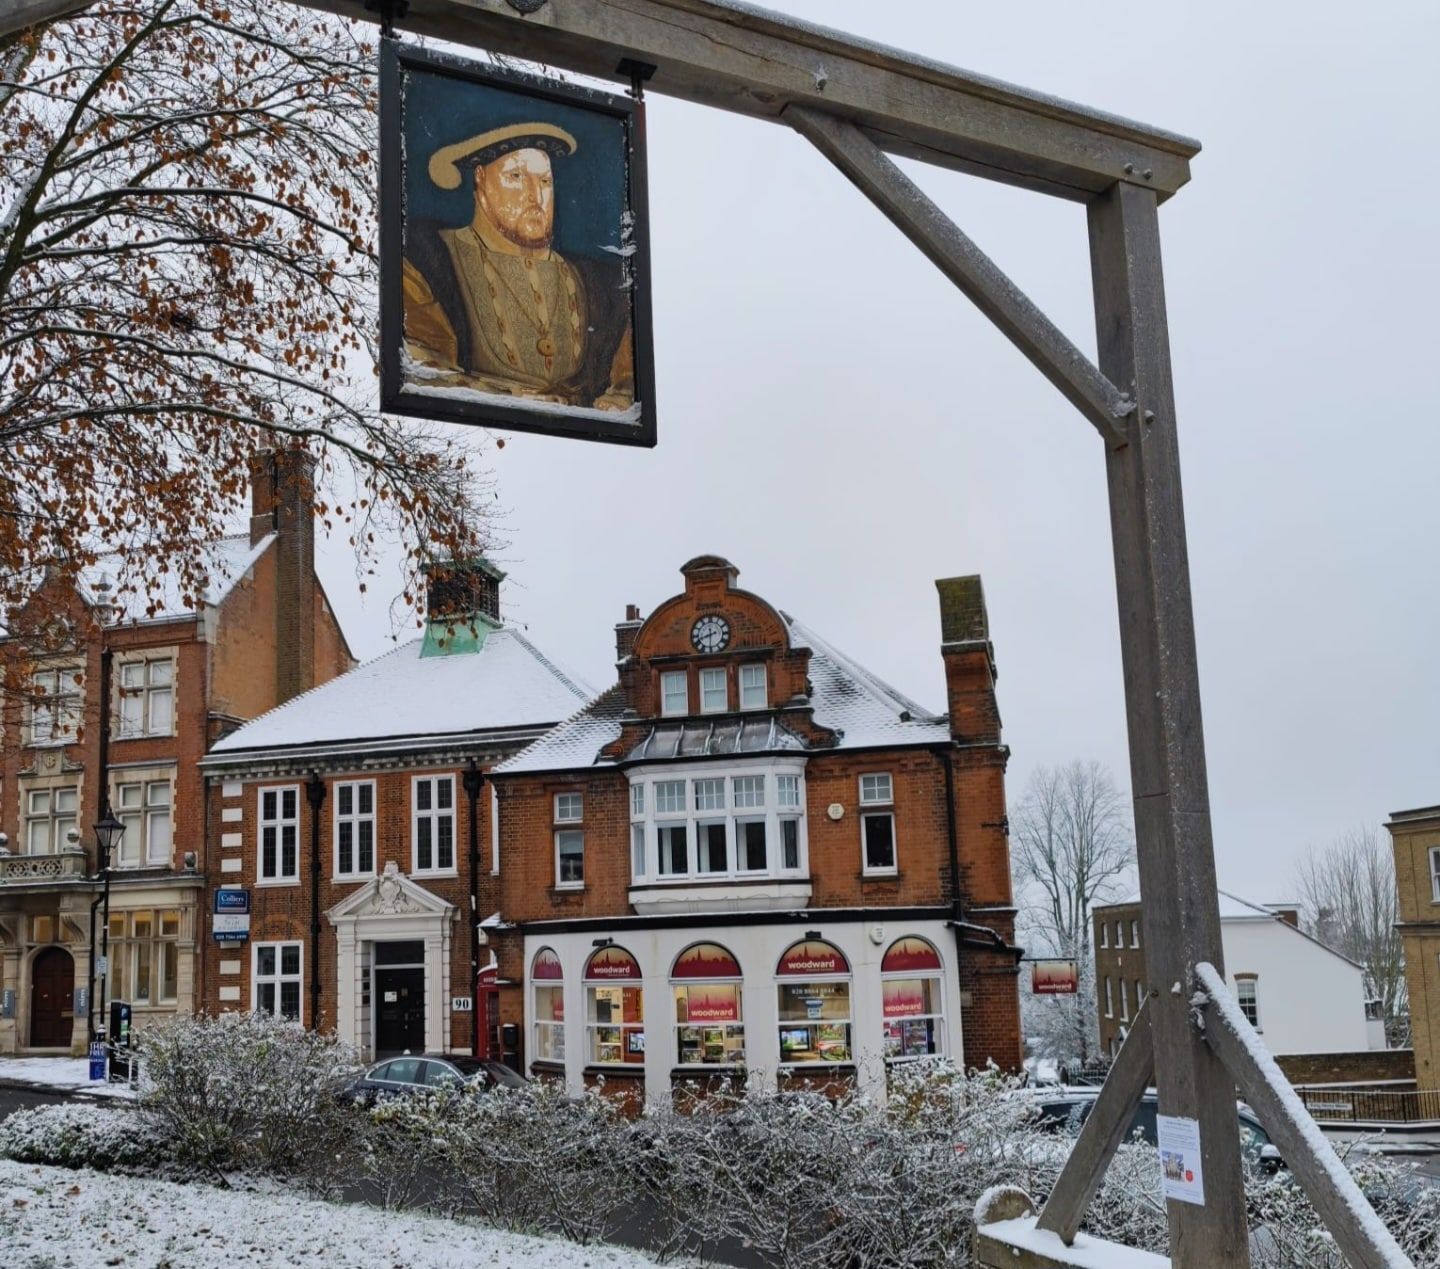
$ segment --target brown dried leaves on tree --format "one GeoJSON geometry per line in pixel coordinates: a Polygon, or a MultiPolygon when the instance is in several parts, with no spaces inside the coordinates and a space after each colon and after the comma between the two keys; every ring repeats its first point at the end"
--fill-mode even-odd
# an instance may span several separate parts
{"type": "Polygon", "coordinates": [[[140,0],[103,3],[0,43],[0,603],[8,609],[32,592],[39,574],[74,578],[111,550],[124,558],[116,587],[137,592],[127,607],[144,610],[166,568],[184,597],[201,595],[208,570],[203,545],[235,526],[246,497],[247,461],[259,449],[298,445],[317,456],[322,520],[356,548],[360,573],[378,542],[402,538],[412,573],[429,558],[471,554],[484,546],[483,478],[474,468],[474,448],[453,430],[382,418],[376,413],[376,81],[367,32],[342,20],[269,0],[140,0]]]}

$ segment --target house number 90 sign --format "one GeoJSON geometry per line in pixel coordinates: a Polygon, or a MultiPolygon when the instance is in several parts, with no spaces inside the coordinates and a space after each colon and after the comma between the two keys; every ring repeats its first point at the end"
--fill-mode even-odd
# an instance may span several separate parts
{"type": "Polygon", "coordinates": [[[451,1008],[452,1012],[469,1012],[473,1010],[473,997],[452,997],[451,1002],[451,1008]]]}

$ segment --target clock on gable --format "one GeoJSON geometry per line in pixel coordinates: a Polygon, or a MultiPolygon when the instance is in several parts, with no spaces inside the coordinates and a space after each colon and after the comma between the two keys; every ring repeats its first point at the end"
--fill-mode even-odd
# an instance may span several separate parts
{"type": "Polygon", "coordinates": [[[729,645],[731,634],[729,623],[721,616],[711,614],[700,617],[694,624],[691,631],[691,642],[696,651],[703,653],[716,653],[724,650],[729,645]]]}

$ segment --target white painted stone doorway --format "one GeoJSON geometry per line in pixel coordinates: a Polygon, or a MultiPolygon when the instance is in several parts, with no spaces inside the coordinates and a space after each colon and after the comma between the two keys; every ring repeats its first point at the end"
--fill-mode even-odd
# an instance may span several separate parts
{"type": "Polygon", "coordinates": [[[450,961],[453,931],[460,909],[399,872],[394,860],[387,863],[381,875],[366,883],[326,913],[337,936],[337,1033],[368,1061],[374,1054],[374,1026],[371,1002],[372,950],[376,942],[419,941],[424,945],[425,989],[425,1050],[442,1053],[447,1050],[451,988],[450,961]]]}

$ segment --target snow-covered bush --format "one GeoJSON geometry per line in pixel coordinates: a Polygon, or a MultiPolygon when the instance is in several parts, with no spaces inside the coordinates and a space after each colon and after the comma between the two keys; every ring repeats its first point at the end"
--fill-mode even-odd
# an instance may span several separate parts
{"type": "Polygon", "coordinates": [[[337,1096],[358,1073],[353,1051],[330,1035],[308,1031],[299,1024],[258,1013],[231,1013],[213,1017],[183,1017],[146,1031],[144,1106],[167,1128],[179,1160],[223,1181],[228,1172],[249,1171],[292,1177],[322,1192],[341,1180],[346,1138],[356,1116],[337,1096]]]}
{"type": "Polygon", "coordinates": [[[172,1158],[171,1142],[162,1122],[144,1111],[100,1108],[92,1104],[63,1103],[17,1111],[0,1123],[0,1156],[20,1162],[108,1170],[144,1169],[148,1174],[162,1169],[172,1158]]]}
{"type": "Polygon", "coordinates": [[[525,1089],[443,1090],[383,1103],[370,1112],[363,1133],[367,1188],[391,1201],[418,1202],[432,1210],[473,1214],[494,1225],[511,1230],[554,1232],[581,1244],[602,1238],[628,1200],[622,1149],[626,1126],[611,1103],[597,1092],[573,1099],[555,1085],[540,1082],[525,1089]]]}

